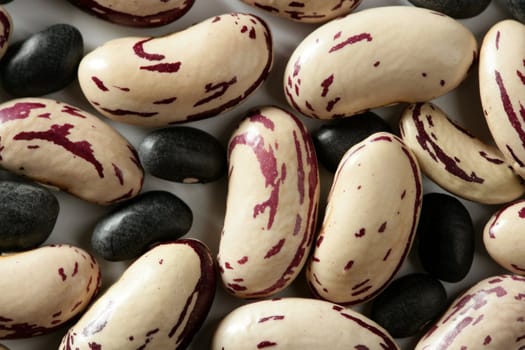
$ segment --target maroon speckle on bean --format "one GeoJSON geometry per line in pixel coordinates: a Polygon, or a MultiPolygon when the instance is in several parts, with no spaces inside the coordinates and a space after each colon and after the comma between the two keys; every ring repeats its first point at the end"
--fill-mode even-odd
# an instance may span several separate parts
{"type": "Polygon", "coordinates": [[[361,34],[354,35],[349,37],[342,42],[330,48],[328,52],[331,53],[339,50],[347,46],[347,45],[351,45],[362,41],[365,40],[368,42],[372,41],[373,39],[370,33],[359,33],[361,34]]]}

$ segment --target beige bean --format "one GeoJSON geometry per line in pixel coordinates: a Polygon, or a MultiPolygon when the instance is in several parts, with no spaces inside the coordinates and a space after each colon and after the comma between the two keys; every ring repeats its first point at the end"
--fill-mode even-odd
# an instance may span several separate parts
{"type": "Polygon", "coordinates": [[[431,179],[451,193],[470,200],[486,204],[506,203],[519,197],[525,192],[523,181],[512,169],[498,149],[481,141],[447,117],[445,113],[435,105],[428,103],[421,103],[408,106],[404,111],[400,120],[400,128],[403,141],[409,146],[416,156],[423,172],[431,179]]]}
{"type": "Polygon", "coordinates": [[[500,265],[513,273],[521,275],[525,275],[525,256],[523,253],[525,249],[525,200],[519,200],[503,207],[493,214],[484,227],[483,235],[483,239],[485,247],[490,256],[500,265]]]}
{"type": "Polygon", "coordinates": [[[317,296],[330,301],[347,305],[354,305],[370,300],[387,286],[406,259],[413,241],[421,207],[422,193],[422,186],[420,170],[414,155],[397,136],[381,131],[370,136],[347,151],[340,162],[329,195],[324,220],[307,267],[307,279],[311,289],[317,296]]]}
{"type": "Polygon", "coordinates": [[[260,9],[265,10],[271,13],[294,21],[308,23],[317,23],[326,22],[337,17],[346,15],[356,8],[361,2],[361,0],[351,0],[347,1],[333,0],[304,0],[300,1],[280,0],[241,0],[246,3],[260,9]]]}
{"type": "Polygon", "coordinates": [[[59,350],[128,349],[185,349],[195,333],[201,326],[208,313],[215,294],[215,284],[216,278],[214,266],[210,251],[203,243],[192,239],[184,239],[158,245],[136,260],[112,286],[94,303],[74,326],[70,328],[62,340],[59,350]]]}
{"type": "Polygon", "coordinates": [[[388,6],[363,10],[332,21],[318,28],[305,38],[294,51],[287,64],[283,83],[288,102],[297,110],[310,117],[325,119],[350,116],[369,109],[404,102],[418,102],[431,100],[452,90],[464,79],[477,54],[477,44],[474,35],[464,26],[454,19],[426,9],[406,6],[388,6]]]}
{"type": "Polygon", "coordinates": [[[28,251],[4,256],[0,256],[0,283],[2,290],[0,297],[0,339],[22,338],[41,335],[52,331],[83,311],[96,294],[100,286],[100,269],[96,260],[86,252],[77,247],[66,245],[56,245],[43,247],[28,251]]]}
{"type": "Polygon", "coordinates": [[[523,59],[525,55],[525,25],[515,20],[505,20],[494,24],[484,37],[480,52],[479,73],[479,84],[481,100],[487,124],[498,147],[515,170],[520,176],[525,177],[525,120],[523,119],[525,95],[525,67],[523,59]]]}
{"type": "Polygon", "coordinates": [[[276,107],[264,107],[253,111],[243,120],[230,139],[229,146],[229,184],[224,225],[219,247],[218,262],[222,280],[227,290],[236,296],[246,298],[256,298],[274,294],[284,289],[295,279],[305,262],[313,240],[319,196],[319,176],[316,156],[311,138],[306,128],[300,120],[286,111],[276,107]]]}
{"type": "Polygon", "coordinates": [[[127,37],[109,41],[85,56],[80,65],[78,73],[79,81],[84,94],[94,107],[107,117],[121,122],[145,126],[159,126],[215,116],[243,101],[264,81],[271,68],[273,60],[272,38],[268,27],[260,18],[248,14],[232,13],[208,19],[185,30],[157,38],[147,38],[127,37]]]}
{"type": "Polygon", "coordinates": [[[100,204],[109,204],[134,197],[141,190],[144,174],[135,150],[131,144],[113,128],[96,117],[73,106],[49,99],[35,98],[27,98],[8,101],[0,105],[0,165],[9,171],[61,189],[88,201],[100,204]]]}
{"type": "Polygon", "coordinates": [[[341,306],[324,301],[312,299],[294,298],[285,298],[257,302],[242,306],[229,313],[220,323],[213,336],[211,350],[227,350],[264,349],[268,348],[279,350],[307,350],[328,349],[332,350],[361,349],[376,349],[393,350],[400,349],[390,335],[381,327],[361,314],[341,306]]]}
{"type": "Polygon", "coordinates": [[[525,347],[525,321],[523,315],[523,302],[525,286],[525,277],[510,275],[499,275],[482,280],[459,296],[439,320],[427,332],[416,345],[415,350],[444,349],[519,349],[525,347]]]}

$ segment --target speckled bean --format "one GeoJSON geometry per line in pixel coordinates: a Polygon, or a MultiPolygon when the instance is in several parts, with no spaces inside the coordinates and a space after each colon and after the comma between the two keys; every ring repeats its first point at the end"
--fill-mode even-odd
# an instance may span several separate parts
{"type": "Polygon", "coordinates": [[[0,165],[11,172],[28,177],[36,181],[52,185],[88,201],[100,204],[110,204],[133,197],[141,190],[144,174],[135,150],[131,144],[114,129],[96,117],[73,106],[54,100],[38,98],[28,98],[11,100],[0,105],[0,165]]]}
{"type": "Polygon", "coordinates": [[[227,290],[236,296],[246,298],[264,297],[281,291],[295,279],[305,262],[312,243],[316,220],[319,196],[319,178],[317,161],[311,138],[306,128],[298,118],[277,107],[264,107],[250,113],[239,126],[230,139],[228,150],[229,162],[229,184],[224,225],[219,247],[218,262],[223,282],[227,290]]]}
{"type": "Polygon", "coordinates": [[[185,349],[194,334],[200,327],[208,313],[215,294],[215,271],[211,255],[207,247],[201,242],[190,239],[185,239],[162,244],[155,247],[138,259],[128,268],[117,282],[97,300],[63,338],[59,350],[128,349],[185,349]]]}
{"type": "Polygon", "coordinates": [[[523,307],[525,292],[525,277],[510,275],[501,275],[484,279],[466,291],[457,298],[437,323],[432,326],[416,345],[415,350],[490,349],[522,349],[525,345],[525,319],[523,315],[523,307]]]}
{"type": "Polygon", "coordinates": [[[8,47],[12,32],[13,28],[13,24],[12,19],[10,15],[4,7],[0,6],[0,59],[6,52],[8,47]]]}
{"type": "Polygon", "coordinates": [[[243,350],[247,349],[304,350],[328,349],[332,350],[363,349],[372,349],[395,350],[399,348],[390,335],[381,327],[361,314],[341,306],[324,301],[312,299],[292,298],[284,298],[257,302],[242,306],[234,310],[223,319],[216,330],[212,341],[211,350],[243,350]]]}
{"type": "Polygon", "coordinates": [[[379,132],[370,136],[346,152],[337,169],[329,195],[323,224],[307,267],[307,278],[310,288],[318,297],[346,305],[355,305],[371,299],[385,288],[405,261],[413,241],[421,207],[422,193],[421,175],[416,158],[398,137],[386,132],[379,132]]]}
{"type": "Polygon", "coordinates": [[[272,38],[268,27],[260,18],[249,14],[231,13],[207,19],[185,30],[157,38],[145,38],[129,37],[112,40],[85,56],[80,65],[78,75],[80,84],[85,96],[98,111],[107,117],[121,122],[146,126],[160,126],[214,116],[236,105],[248,97],[265,79],[271,68],[273,60],[272,38]]]}
{"type": "Polygon", "coordinates": [[[483,235],[483,239],[485,247],[490,256],[500,265],[513,273],[521,275],[525,275],[525,256],[523,253],[525,249],[525,200],[520,200],[509,204],[501,208],[489,219],[484,228],[483,235]]]}
{"type": "Polygon", "coordinates": [[[152,27],[164,25],[174,21],[183,16],[194,5],[194,0],[163,0],[159,1],[143,0],[124,1],[118,0],[68,0],[72,3],[96,16],[114,23],[137,27],[152,27]]]}
{"type": "Polygon", "coordinates": [[[346,1],[336,0],[304,0],[300,1],[278,0],[241,0],[244,2],[258,8],[279,16],[295,21],[307,23],[318,23],[328,21],[336,17],[343,16],[349,13],[361,3],[361,0],[350,0],[346,1]]]}
{"type": "Polygon", "coordinates": [[[421,103],[408,106],[403,113],[400,122],[400,129],[403,140],[409,146],[416,156],[423,172],[440,186],[450,192],[461,197],[484,204],[492,204],[505,203],[520,197],[525,191],[523,181],[514,171],[498,149],[481,141],[447,117],[443,111],[431,103],[421,103]]]}
{"type": "Polygon", "coordinates": [[[426,9],[404,6],[388,6],[364,10],[330,22],[320,27],[305,38],[294,51],[287,64],[284,77],[284,89],[288,101],[295,109],[308,116],[323,119],[346,117],[374,108],[401,102],[418,102],[431,100],[452,90],[464,79],[477,54],[477,44],[474,35],[464,26],[450,17],[426,9]]]}
{"type": "Polygon", "coordinates": [[[96,260],[86,252],[76,247],[67,245],[56,245],[43,247],[21,253],[0,256],[0,283],[2,290],[0,297],[0,339],[10,339],[30,337],[45,334],[60,326],[85,309],[97,292],[100,286],[100,269],[96,260]]]}
{"type": "Polygon", "coordinates": [[[515,170],[520,176],[525,177],[525,121],[522,116],[524,112],[523,101],[525,101],[525,60],[525,26],[516,20],[505,20],[494,24],[484,37],[480,52],[479,73],[479,84],[481,101],[488,126],[496,144],[515,170]]]}

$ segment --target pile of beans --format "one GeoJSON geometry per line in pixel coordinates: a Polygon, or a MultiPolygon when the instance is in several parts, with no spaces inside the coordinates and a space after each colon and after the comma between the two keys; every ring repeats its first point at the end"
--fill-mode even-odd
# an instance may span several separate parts
{"type": "Polygon", "coordinates": [[[37,1],[2,1],[0,16],[0,231],[0,349],[118,350],[133,349],[422,349],[511,349],[525,347],[525,319],[521,311],[525,293],[525,240],[520,237],[525,216],[525,101],[525,26],[513,18],[524,18],[525,8],[519,1],[341,0],[304,1],[182,0],[140,3],[102,0],[37,1]]]}

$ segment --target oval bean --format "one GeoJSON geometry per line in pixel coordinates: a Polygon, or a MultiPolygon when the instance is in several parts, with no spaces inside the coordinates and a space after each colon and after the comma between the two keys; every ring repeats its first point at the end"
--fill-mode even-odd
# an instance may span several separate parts
{"type": "Polygon", "coordinates": [[[28,177],[36,181],[54,186],[85,200],[100,204],[110,204],[134,197],[141,190],[144,174],[136,152],[131,144],[113,128],[96,117],[68,104],[48,99],[36,98],[27,98],[8,101],[0,105],[0,165],[11,172],[28,177]]]}
{"type": "Polygon", "coordinates": [[[311,138],[306,128],[298,118],[277,107],[264,107],[253,111],[247,116],[235,131],[230,139],[228,150],[229,154],[229,183],[223,231],[220,240],[219,253],[217,257],[222,280],[227,290],[236,296],[246,298],[264,297],[279,292],[291,283],[299,273],[306,260],[312,241],[316,222],[319,194],[319,176],[316,157],[311,138]]]}
{"type": "Polygon", "coordinates": [[[131,1],[109,0],[68,0],[72,3],[82,9],[102,19],[118,24],[136,27],[153,27],[165,25],[178,19],[184,15],[194,5],[194,0],[165,0],[159,1],[137,0],[131,1]]]}
{"type": "Polygon", "coordinates": [[[84,310],[99,290],[101,278],[100,269],[96,260],[86,252],[76,247],[67,245],[56,245],[43,247],[28,251],[4,256],[0,256],[0,284],[2,288],[0,299],[0,339],[11,339],[22,338],[40,335],[51,332],[84,310]]]}
{"type": "Polygon", "coordinates": [[[313,254],[310,259],[306,271],[308,283],[311,289],[317,296],[330,301],[346,305],[355,305],[369,300],[378,294],[388,285],[407,257],[413,241],[421,207],[422,193],[422,183],[420,171],[415,157],[397,136],[383,131],[372,135],[348,150],[339,164],[329,195],[322,227],[318,235],[313,254]]]}
{"type": "Polygon", "coordinates": [[[474,35],[463,25],[451,18],[429,10],[406,6],[388,6],[363,10],[332,21],[320,27],[307,36],[297,47],[287,63],[283,82],[287,101],[298,111],[313,118],[328,119],[350,116],[374,108],[401,102],[414,102],[427,101],[447,93],[459,85],[464,79],[477,54],[477,44],[474,35]]]}
{"type": "Polygon", "coordinates": [[[361,314],[341,306],[324,301],[312,299],[294,298],[284,298],[257,302],[242,306],[234,310],[221,321],[213,336],[211,350],[237,350],[270,348],[280,350],[310,350],[325,349],[336,350],[359,349],[374,349],[393,350],[400,349],[390,335],[381,327],[361,314]]]}
{"type": "Polygon", "coordinates": [[[124,273],[87,311],[62,339],[59,350],[128,349],[142,349],[146,348],[157,349],[184,349],[190,342],[194,334],[201,326],[211,306],[215,292],[215,269],[209,249],[201,242],[190,239],[185,239],[162,244],[153,248],[133,263],[124,273]]]}
{"type": "Polygon", "coordinates": [[[265,22],[251,14],[231,13],[211,18],[182,31],[156,38],[145,38],[129,37],[112,40],[85,56],[80,65],[78,73],[79,81],[84,95],[97,110],[107,117],[121,122],[145,126],[159,126],[211,117],[235,106],[249,96],[264,81],[272,66],[273,54],[271,33],[265,22]]]}
{"type": "Polygon", "coordinates": [[[509,275],[501,275],[484,279],[460,295],[451,305],[438,322],[434,324],[416,345],[415,350],[442,349],[518,349],[525,346],[525,324],[523,316],[523,293],[525,286],[525,279],[519,276],[509,275]]]}

